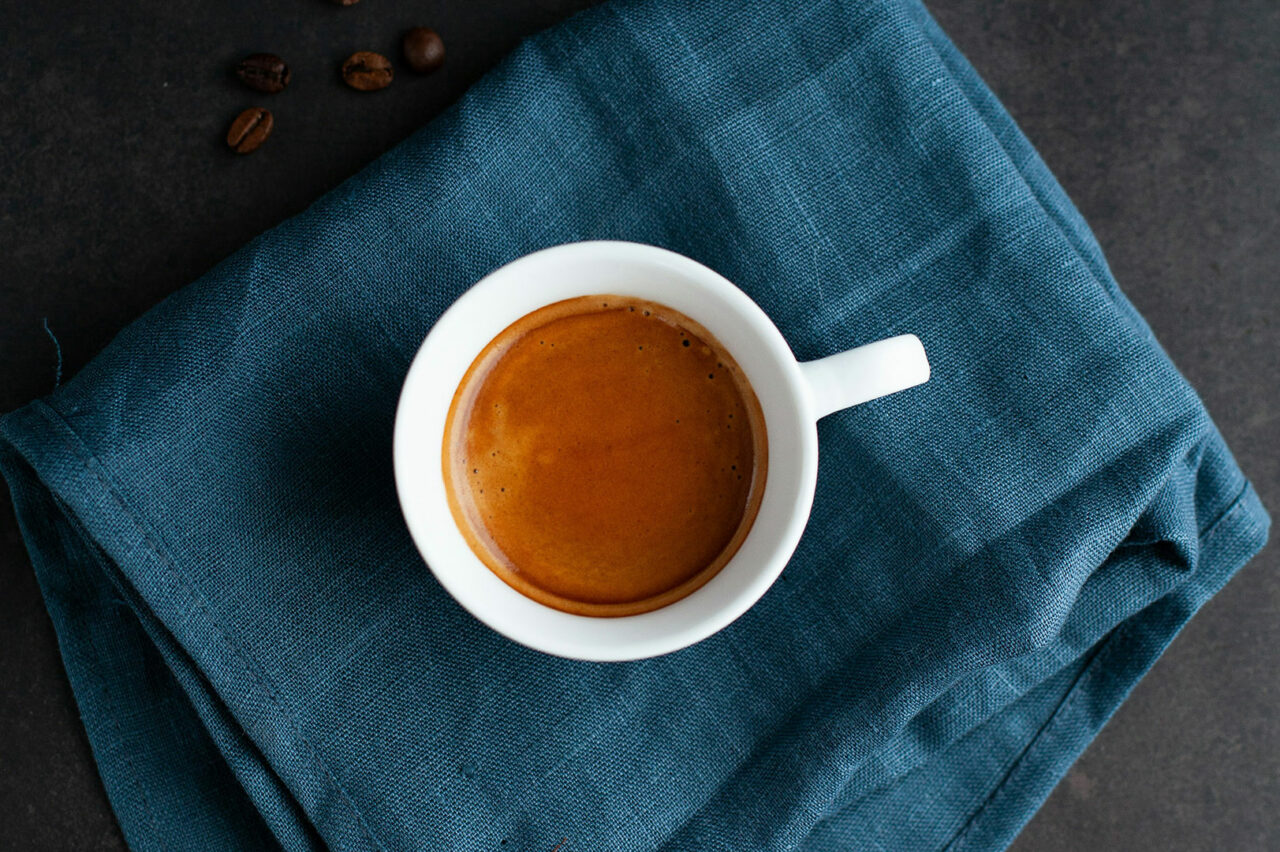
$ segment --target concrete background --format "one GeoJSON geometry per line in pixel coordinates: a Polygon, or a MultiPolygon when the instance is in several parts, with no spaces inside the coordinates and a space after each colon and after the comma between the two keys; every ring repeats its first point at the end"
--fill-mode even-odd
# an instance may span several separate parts
{"type": "MultiPolygon", "coordinates": [[[[194,278],[254,235],[299,210],[440,111],[520,39],[584,5],[587,0],[370,0],[346,10],[320,0],[180,0],[131,4],[91,0],[34,3],[0,0],[0,412],[51,390],[55,358],[42,321],[57,333],[70,375],[141,311],[194,278]],[[372,102],[336,82],[335,64],[357,48],[393,53],[399,31],[420,23],[440,30],[450,51],[444,71],[427,79],[402,78],[372,102]],[[257,96],[225,76],[230,63],[256,49],[274,51],[291,60],[296,78],[284,96],[257,96]],[[221,135],[238,110],[259,102],[276,112],[275,136],[253,157],[238,160],[222,148],[221,135]]],[[[1122,285],[1204,400],[1268,507],[1280,509],[1280,77],[1280,5],[1273,0],[1218,2],[1111,0],[933,0],[929,7],[1013,113],[1092,224],[1122,285]]],[[[1186,629],[1015,842],[1017,852],[1072,850],[1280,850],[1280,589],[1274,545],[1253,561],[1186,629]]],[[[6,493],[0,506],[0,849],[113,850],[124,848],[94,767],[6,493]]]]}

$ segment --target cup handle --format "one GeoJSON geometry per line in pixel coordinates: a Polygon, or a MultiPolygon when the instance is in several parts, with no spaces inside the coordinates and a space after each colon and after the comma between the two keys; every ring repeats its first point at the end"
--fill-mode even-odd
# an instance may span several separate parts
{"type": "Polygon", "coordinates": [[[930,378],[930,366],[920,339],[913,334],[905,334],[878,341],[823,358],[801,363],[800,367],[809,389],[815,420],[837,411],[924,383],[930,378]]]}

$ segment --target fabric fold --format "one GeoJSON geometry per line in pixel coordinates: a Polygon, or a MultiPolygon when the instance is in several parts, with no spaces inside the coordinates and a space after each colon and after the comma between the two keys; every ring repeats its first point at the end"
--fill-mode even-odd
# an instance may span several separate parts
{"type": "Polygon", "coordinates": [[[1269,520],[1200,402],[1117,286],[1088,227],[1013,122],[920,5],[908,0],[755,4],[653,0],[599,6],[526,42],[451,109],[367,169],[142,316],[58,392],[0,419],[0,458],[108,794],[133,849],[363,849],[568,850],[1000,849],[1009,841],[1189,617],[1266,541],[1269,520]],[[802,360],[905,331],[920,335],[934,365],[930,384],[823,419],[818,491],[805,537],[780,580],[739,622],[700,644],[663,658],[608,666],[557,659],[512,644],[461,611],[421,563],[399,515],[391,473],[391,432],[398,389],[417,346],[438,315],[472,283],[500,264],[547,245],[589,238],[633,239],[677,250],[725,274],[765,309],[802,360]]]}

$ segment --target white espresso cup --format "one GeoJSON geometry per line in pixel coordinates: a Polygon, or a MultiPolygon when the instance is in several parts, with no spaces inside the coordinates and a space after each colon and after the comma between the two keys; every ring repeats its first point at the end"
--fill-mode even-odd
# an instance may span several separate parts
{"type": "Polygon", "coordinates": [[[394,466],[397,491],[407,526],[427,565],[447,591],[476,618],[516,642],[547,653],[580,660],[621,661],[662,655],[696,643],[730,624],[759,599],[781,573],[797,545],[810,513],[818,469],[817,420],[827,414],[926,382],[931,371],[919,338],[906,333],[813,361],[798,363],[780,332],[756,303],[721,275],[691,259],[657,247],[627,242],[595,241],[561,245],[524,256],[490,273],[461,296],[435,323],[412,362],[399,399],[394,434],[394,466]],[[472,551],[450,512],[442,461],[446,416],[464,374],[485,346],[512,323],[539,308],[565,299],[596,294],[627,296],[665,304],[703,325],[737,361],[760,402],[767,435],[767,476],[761,506],[744,542],[728,563],[705,585],[678,601],[647,613],[618,617],[593,617],[566,613],[529,599],[503,581],[472,551]]]}

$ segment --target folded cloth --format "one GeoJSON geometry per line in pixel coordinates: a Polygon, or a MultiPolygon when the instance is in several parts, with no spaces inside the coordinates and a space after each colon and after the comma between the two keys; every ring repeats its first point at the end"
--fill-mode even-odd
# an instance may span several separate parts
{"type": "Polygon", "coordinates": [[[296,218],[267,233],[130,326],[71,383],[3,419],[3,465],[105,785],[128,842],[136,849],[814,850],[991,849],[1005,846],[1181,626],[1265,541],[1269,520],[1200,403],[1116,285],[1090,232],[1023,135],[922,8],[909,0],[750,3],[651,0],[601,6],[527,42],[447,113],[296,218]],[[584,238],[621,238],[667,246],[719,270],[762,305],[803,360],[904,331],[920,335],[934,363],[929,385],[823,419],[818,494],[805,537],[779,583],[737,623],[698,645],[664,657],[620,665],[566,661],[514,645],[470,617],[435,582],[407,536],[393,491],[390,438],[398,389],[417,346],[444,307],[489,270],[533,249],[584,238]]]}

